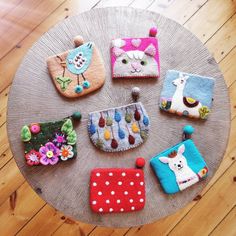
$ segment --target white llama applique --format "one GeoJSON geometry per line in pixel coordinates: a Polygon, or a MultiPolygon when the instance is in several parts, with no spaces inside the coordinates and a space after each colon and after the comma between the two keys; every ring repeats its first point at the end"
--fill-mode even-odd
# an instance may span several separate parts
{"type": "Polygon", "coordinates": [[[198,182],[199,180],[199,178],[197,174],[189,167],[186,159],[183,154],[185,150],[185,146],[183,143],[178,149],[177,153],[176,151],[175,151],[169,154],[168,157],[164,156],[163,157],[159,157],[159,160],[163,163],[168,164],[170,169],[174,172],[178,186],[181,191],[194,184],[198,182]]]}

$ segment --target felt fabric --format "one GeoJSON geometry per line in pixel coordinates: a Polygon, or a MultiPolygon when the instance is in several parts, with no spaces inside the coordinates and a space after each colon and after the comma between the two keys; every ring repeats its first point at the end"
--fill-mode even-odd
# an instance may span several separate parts
{"type": "Polygon", "coordinates": [[[158,46],[158,42],[157,38],[153,37],[148,37],[144,38],[129,38],[113,39],[111,46],[111,55],[112,77],[115,78],[130,78],[128,77],[137,78],[155,78],[159,77],[160,72],[159,51],[158,46]]]}
{"type": "Polygon", "coordinates": [[[145,202],[145,187],[144,174],[142,170],[138,169],[111,168],[106,168],[104,169],[100,168],[92,170],[90,178],[90,204],[91,208],[94,212],[101,213],[125,212],[136,211],[143,209],[145,202]]]}
{"type": "Polygon", "coordinates": [[[212,105],[214,84],[215,82],[214,78],[192,74],[182,72],[173,70],[167,71],[160,100],[160,107],[162,110],[177,114],[194,118],[207,119],[212,105]]]}
{"type": "Polygon", "coordinates": [[[120,107],[113,108],[105,110],[93,112],[89,114],[88,129],[89,135],[91,140],[96,147],[104,151],[109,152],[115,152],[127,150],[138,146],[146,140],[148,135],[150,123],[149,118],[142,104],[139,102],[120,107]]]}
{"type": "Polygon", "coordinates": [[[28,125],[23,126],[21,132],[21,138],[24,144],[24,149],[26,162],[29,166],[40,165],[54,165],[61,161],[65,161],[73,158],[77,156],[77,152],[76,145],[77,136],[73,127],[72,120],[69,118],[67,118],[62,120],[54,122],[40,123],[35,123],[28,125]]]}
{"type": "Polygon", "coordinates": [[[90,42],[84,43],[82,38],[78,35],[74,40],[76,48],[51,56],[47,60],[48,70],[53,81],[56,87],[60,94],[69,98],[73,98],[82,96],[92,92],[100,88],[104,84],[105,80],[105,69],[103,63],[102,58],[99,51],[94,43],[90,42]],[[78,44],[78,38],[80,39],[78,44]]]}
{"type": "Polygon", "coordinates": [[[151,166],[163,189],[167,194],[173,194],[183,190],[191,186],[207,176],[208,168],[202,156],[191,139],[188,139],[166,150],[152,158],[150,162],[151,166]]]}

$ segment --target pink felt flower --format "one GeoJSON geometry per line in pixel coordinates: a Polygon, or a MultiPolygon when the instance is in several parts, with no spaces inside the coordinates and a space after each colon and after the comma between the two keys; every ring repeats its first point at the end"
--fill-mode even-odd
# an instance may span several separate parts
{"type": "Polygon", "coordinates": [[[57,147],[61,147],[64,143],[65,145],[66,141],[65,134],[60,133],[56,133],[55,136],[54,140],[53,138],[53,142],[57,147]]]}
{"type": "Polygon", "coordinates": [[[34,150],[32,150],[26,154],[25,153],[25,157],[27,164],[31,166],[38,165],[40,164],[40,160],[41,156],[40,153],[34,150]]]}
{"type": "Polygon", "coordinates": [[[49,165],[47,164],[54,165],[59,161],[59,160],[58,156],[60,152],[60,150],[51,142],[49,142],[47,143],[39,149],[39,153],[41,154],[40,163],[44,165],[49,165]]]}

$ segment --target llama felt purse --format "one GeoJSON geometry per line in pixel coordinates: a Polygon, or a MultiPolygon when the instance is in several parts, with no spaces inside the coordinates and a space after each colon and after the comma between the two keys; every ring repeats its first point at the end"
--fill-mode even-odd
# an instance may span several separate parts
{"type": "Polygon", "coordinates": [[[50,57],[47,60],[47,64],[50,75],[59,93],[67,97],[72,98],[79,97],[85,95],[94,91],[100,88],[104,84],[105,80],[105,71],[102,58],[97,48],[93,42],[87,42],[86,44],[81,36],[77,36],[74,40],[76,48],[50,57]]]}
{"type": "Polygon", "coordinates": [[[160,103],[160,107],[161,109],[170,113],[175,113],[181,116],[187,116],[191,118],[207,119],[212,105],[213,96],[213,92],[215,80],[213,78],[181,72],[173,70],[167,71],[163,87],[161,94],[160,103]]]}
{"type": "Polygon", "coordinates": [[[138,146],[146,140],[148,135],[149,129],[150,124],[148,115],[143,106],[141,102],[137,102],[125,106],[112,108],[105,110],[93,112],[89,114],[88,125],[88,132],[91,140],[94,145],[101,150],[108,152],[113,152],[124,151],[138,146]]]}
{"type": "MultiPolygon", "coordinates": [[[[144,174],[143,170],[139,169],[131,168],[100,168],[91,170],[90,181],[90,206],[92,210],[97,213],[112,213],[136,211],[143,209],[145,205],[145,185],[144,174]]],[[[138,158],[136,162],[143,164],[138,167],[143,167],[145,163],[144,158],[138,158]]]]}
{"type": "Polygon", "coordinates": [[[157,29],[154,27],[150,29],[150,37],[140,38],[120,38],[112,40],[110,54],[111,52],[112,78],[155,78],[159,77],[160,71],[159,52],[158,45],[158,41],[156,37],[157,29]]]}
{"type": "MultiPolygon", "coordinates": [[[[21,130],[21,138],[24,145],[24,149],[26,164],[30,166],[41,165],[54,165],[61,161],[66,161],[71,159],[77,156],[77,151],[76,146],[77,136],[75,131],[73,127],[72,118],[70,117],[59,121],[43,123],[33,123],[29,125],[24,125],[21,130]]],[[[79,111],[72,116],[75,119],[79,120],[81,117],[79,111]]]]}
{"type": "MultiPolygon", "coordinates": [[[[206,177],[208,172],[208,168],[202,156],[198,150],[194,143],[191,139],[188,139],[164,151],[152,158],[150,162],[151,166],[163,189],[165,193],[169,194],[173,194],[183,190],[193,185],[198,182],[202,179],[206,177]]],[[[185,129],[192,128],[186,125],[185,129]]]]}

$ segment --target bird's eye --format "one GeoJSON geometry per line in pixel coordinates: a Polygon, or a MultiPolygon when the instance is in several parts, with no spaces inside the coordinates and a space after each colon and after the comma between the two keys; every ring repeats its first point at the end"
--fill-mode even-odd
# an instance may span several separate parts
{"type": "Polygon", "coordinates": [[[123,64],[127,64],[128,62],[128,60],[127,59],[123,59],[122,62],[123,64]]]}
{"type": "Polygon", "coordinates": [[[147,64],[147,62],[143,60],[139,63],[143,66],[147,64]]]}
{"type": "Polygon", "coordinates": [[[182,163],[182,161],[179,162],[182,163]]]}
{"type": "Polygon", "coordinates": [[[183,83],[185,81],[181,79],[181,83],[183,83]]]}

